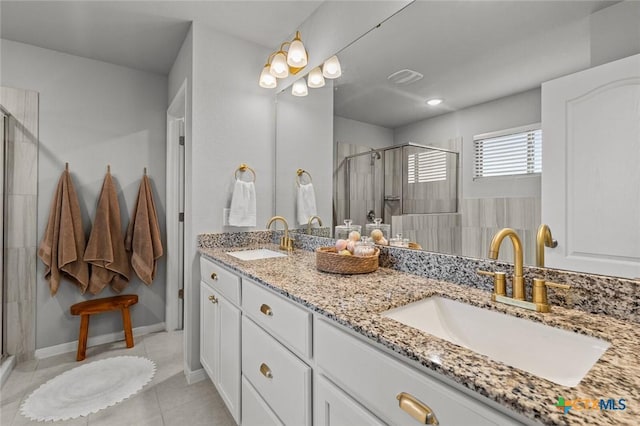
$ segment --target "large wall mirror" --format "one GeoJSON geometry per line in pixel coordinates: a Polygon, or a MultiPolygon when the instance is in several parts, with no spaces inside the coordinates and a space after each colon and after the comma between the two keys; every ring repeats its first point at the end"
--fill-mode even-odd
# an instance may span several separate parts
{"type": "MultiPolygon", "coordinates": [[[[475,2],[415,1],[338,53],[343,75],[320,89],[310,89],[307,97],[293,97],[289,87],[277,94],[276,181],[276,213],[295,219],[295,169],[302,168],[312,175],[319,214],[326,226],[335,226],[348,218],[362,226],[377,217],[392,225],[391,234],[400,233],[426,250],[471,257],[486,257],[492,235],[504,226],[515,229],[523,241],[526,264],[535,265],[535,237],[541,221],[541,168],[540,161],[541,83],[635,53],[630,51],[611,58],[611,52],[619,48],[620,41],[606,36],[619,22],[607,11],[622,5],[614,1],[553,1],[475,2]],[[508,141],[514,152],[499,149],[508,141]],[[440,104],[430,105],[434,99],[441,99],[440,104]]],[[[511,246],[505,243],[500,259],[512,261],[511,246]]]]}

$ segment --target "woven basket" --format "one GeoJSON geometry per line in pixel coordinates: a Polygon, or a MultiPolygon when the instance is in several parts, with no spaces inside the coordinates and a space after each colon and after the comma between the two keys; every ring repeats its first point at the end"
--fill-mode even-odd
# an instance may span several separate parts
{"type": "Polygon", "coordinates": [[[316,251],[316,266],[318,270],[325,272],[341,274],[361,274],[373,272],[378,269],[378,263],[379,249],[375,247],[374,255],[364,257],[339,255],[334,247],[319,247],[316,251]]]}

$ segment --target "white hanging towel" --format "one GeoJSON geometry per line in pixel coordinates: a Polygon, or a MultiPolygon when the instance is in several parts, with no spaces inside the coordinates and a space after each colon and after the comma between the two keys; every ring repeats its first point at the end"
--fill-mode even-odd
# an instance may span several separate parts
{"type": "Polygon", "coordinates": [[[303,225],[307,224],[310,217],[317,215],[316,200],[312,182],[307,184],[301,184],[298,186],[297,203],[297,216],[299,224],[303,225]]]}
{"type": "Polygon", "coordinates": [[[246,227],[256,227],[256,196],[254,183],[238,180],[236,180],[232,196],[229,219],[229,226],[246,227]]]}

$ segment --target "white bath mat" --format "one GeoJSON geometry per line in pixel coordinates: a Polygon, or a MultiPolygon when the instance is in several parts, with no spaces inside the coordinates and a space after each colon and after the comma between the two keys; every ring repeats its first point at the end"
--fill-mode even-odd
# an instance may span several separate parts
{"type": "Polygon", "coordinates": [[[155,363],[143,357],[129,356],[119,356],[88,363],[65,372],[43,384],[30,395],[22,405],[21,412],[24,416],[32,420],[43,421],[50,421],[67,420],[91,414],[120,402],[141,390],[153,377],[156,369],[155,363]]]}

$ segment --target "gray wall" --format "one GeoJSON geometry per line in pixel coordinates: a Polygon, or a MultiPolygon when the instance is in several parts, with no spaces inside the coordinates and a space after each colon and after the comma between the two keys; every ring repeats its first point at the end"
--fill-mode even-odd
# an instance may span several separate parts
{"type": "MultiPolygon", "coordinates": [[[[167,102],[167,77],[14,42],[2,40],[2,85],[30,89],[40,93],[40,135],[38,193],[38,240],[45,228],[52,195],[65,163],[69,162],[72,175],[78,193],[87,239],[89,234],[107,164],[111,165],[112,174],[117,184],[124,233],[136,198],[143,167],[147,167],[152,183],[161,227],[164,233],[165,177],[165,122],[167,102]]],[[[76,340],[79,326],[79,319],[69,315],[70,304],[92,298],[89,294],[81,295],[73,284],[63,282],[56,296],[50,297],[48,285],[43,277],[44,267],[39,260],[36,305],[36,348],[43,348],[76,340]]],[[[161,258],[155,281],[149,288],[134,277],[124,292],[139,294],[139,303],[132,310],[132,324],[136,327],[163,322],[165,309],[165,260],[161,258]]],[[[95,316],[91,323],[90,336],[122,331],[121,318],[115,314],[95,316]]],[[[115,293],[106,288],[98,297],[110,296],[115,293]]]]}
{"type": "MultiPolygon", "coordinates": [[[[332,172],[333,152],[332,148],[333,128],[333,83],[329,79],[323,88],[310,89],[307,97],[294,97],[288,89],[278,94],[276,107],[277,125],[275,184],[278,189],[275,194],[275,214],[284,216],[291,227],[306,226],[306,222],[300,225],[297,219],[297,198],[296,169],[301,168],[311,175],[316,198],[317,213],[326,224],[331,220],[332,190],[332,172]]],[[[307,183],[308,176],[303,175],[300,181],[307,183]]]]}
{"type": "Polygon", "coordinates": [[[591,63],[592,67],[640,53],[640,1],[624,1],[592,14],[590,18],[591,36],[590,43],[591,63]]]}

